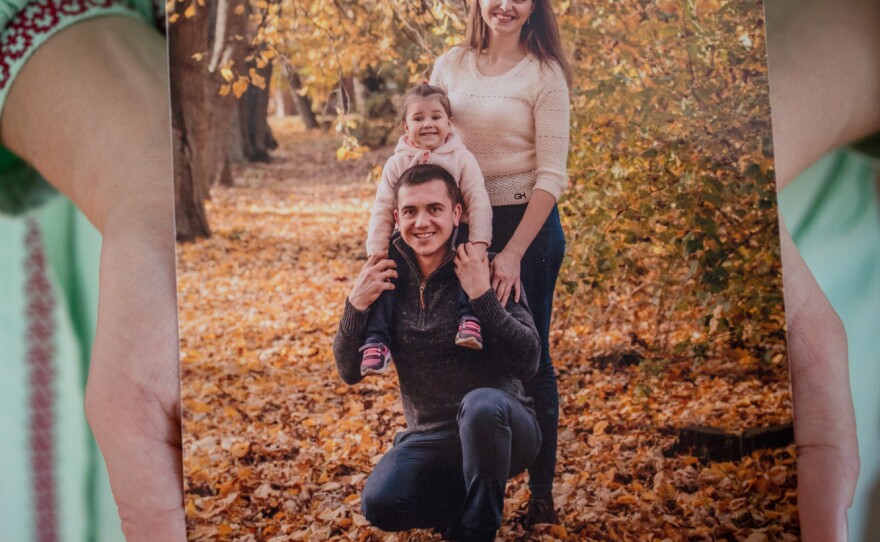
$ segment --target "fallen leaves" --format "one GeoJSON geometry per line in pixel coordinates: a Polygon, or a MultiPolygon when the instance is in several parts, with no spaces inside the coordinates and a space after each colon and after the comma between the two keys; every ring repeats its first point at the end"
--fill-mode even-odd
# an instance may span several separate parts
{"type": "MultiPolygon", "coordinates": [[[[360,512],[360,493],[368,474],[404,425],[394,372],[348,388],[338,379],[330,348],[344,299],[362,263],[366,223],[375,187],[362,179],[391,149],[369,152],[364,159],[340,163],[332,159],[338,141],[328,136],[297,133],[277,123],[272,126],[282,145],[271,164],[236,169],[234,188],[215,187],[209,211],[215,234],[211,239],[179,246],[178,261],[186,504],[189,540],[346,540],[369,541],[438,540],[432,532],[384,533],[370,526],[360,512]]],[[[508,486],[501,540],[691,540],[695,539],[786,540],[797,539],[795,447],[758,451],[736,462],[703,464],[689,456],[667,455],[675,440],[675,428],[688,423],[718,426],[730,431],[791,421],[791,405],[784,362],[766,374],[742,367],[743,353],[713,356],[697,364],[686,358],[669,363],[660,371],[650,370],[650,359],[636,364],[601,364],[593,360],[633,346],[622,322],[601,326],[583,317],[585,302],[557,293],[557,316],[551,338],[561,400],[558,477],[553,491],[562,524],[537,526],[529,533],[519,524],[529,498],[525,475],[516,476],[508,486]]]]}

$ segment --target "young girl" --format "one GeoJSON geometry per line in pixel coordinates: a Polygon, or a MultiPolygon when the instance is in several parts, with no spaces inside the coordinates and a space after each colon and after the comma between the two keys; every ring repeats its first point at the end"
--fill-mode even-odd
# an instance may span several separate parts
{"type": "MultiPolygon", "coordinates": [[[[394,230],[394,187],[400,175],[412,165],[431,163],[442,167],[452,174],[461,188],[465,209],[462,222],[469,222],[469,240],[477,248],[479,257],[484,257],[491,240],[492,209],[480,169],[474,157],[452,130],[452,112],[446,92],[424,82],[411,89],[404,99],[403,133],[393,154],[385,164],[370,219],[366,246],[368,257],[377,253],[389,253],[389,257],[400,260],[389,252],[389,242],[394,230]]],[[[391,360],[389,329],[393,314],[395,297],[393,290],[384,292],[370,310],[361,366],[362,374],[383,374],[391,360]]],[[[479,350],[483,347],[480,323],[470,309],[467,295],[459,291],[459,325],[455,340],[458,345],[479,350]]],[[[398,265],[398,273],[402,272],[405,266],[398,265]]],[[[460,234],[458,242],[466,241],[460,234]]]]}

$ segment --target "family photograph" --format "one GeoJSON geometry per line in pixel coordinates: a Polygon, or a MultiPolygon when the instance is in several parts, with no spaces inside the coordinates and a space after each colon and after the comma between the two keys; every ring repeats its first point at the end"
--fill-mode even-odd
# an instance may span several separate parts
{"type": "Polygon", "coordinates": [[[545,0],[315,2],[285,0],[184,7],[170,15],[173,79],[184,472],[188,535],[191,540],[797,540],[797,485],[762,4],[720,2],[552,2],[545,0]]]}

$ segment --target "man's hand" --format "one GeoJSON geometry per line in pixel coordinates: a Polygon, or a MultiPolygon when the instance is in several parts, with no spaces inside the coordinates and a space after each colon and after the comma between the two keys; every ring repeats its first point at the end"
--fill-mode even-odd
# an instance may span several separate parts
{"type": "Polygon", "coordinates": [[[387,253],[377,253],[369,257],[362,268],[348,297],[349,301],[353,307],[359,310],[366,310],[385,290],[392,290],[396,287],[389,281],[398,277],[395,262],[387,257],[387,253]]]}
{"type": "Polygon", "coordinates": [[[469,242],[458,246],[454,260],[455,271],[464,290],[471,299],[475,299],[481,296],[491,289],[489,266],[488,259],[484,257],[485,251],[480,256],[480,250],[473,244],[469,242]]]}

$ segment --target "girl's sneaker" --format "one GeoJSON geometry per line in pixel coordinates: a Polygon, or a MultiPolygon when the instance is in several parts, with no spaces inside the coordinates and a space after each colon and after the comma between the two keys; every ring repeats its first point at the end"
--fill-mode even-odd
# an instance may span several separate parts
{"type": "Polygon", "coordinates": [[[457,334],[455,340],[456,345],[476,350],[482,350],[483,344],[481,332],[481,326],[480,322],[476,317],[470,316],[463,316],[459,323],[457,334]]]}
{"type": "Polygon", "coordinates": [[[392,360],[390,350],[385,344],[379,343],[368,343],[358,350],[363,353],[360,369],[362,375],[379,374],[384,374],[392,360]]]}

